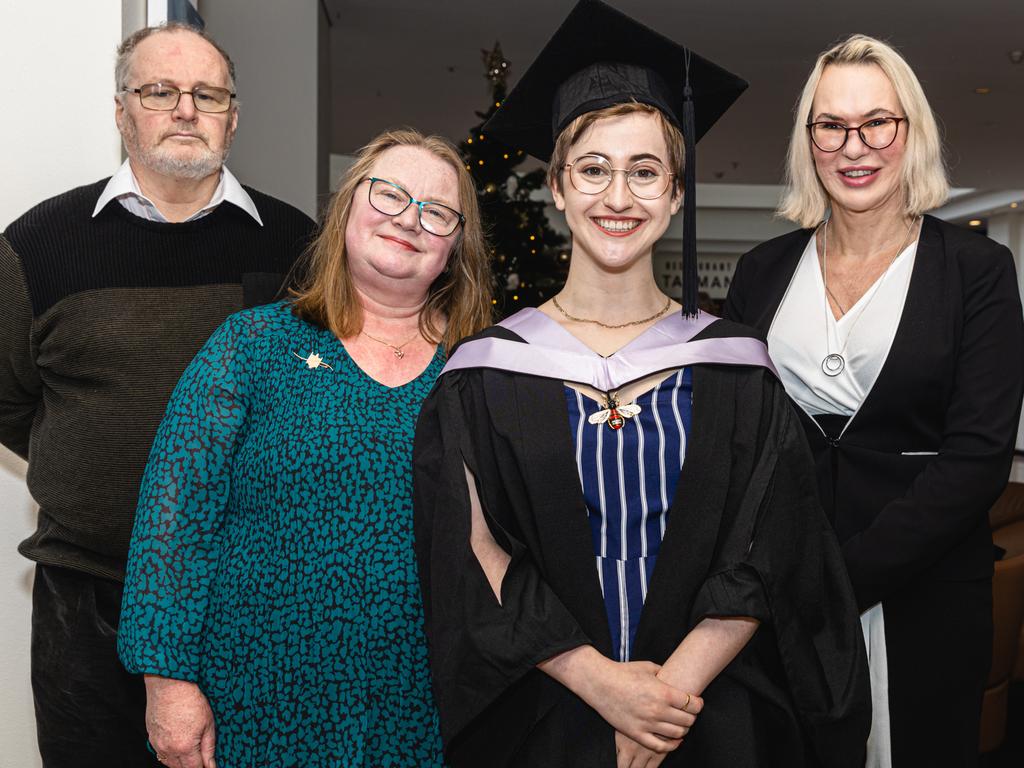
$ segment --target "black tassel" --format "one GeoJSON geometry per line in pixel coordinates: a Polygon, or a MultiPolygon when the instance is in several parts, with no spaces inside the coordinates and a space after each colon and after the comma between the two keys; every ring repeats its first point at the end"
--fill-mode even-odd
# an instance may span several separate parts
{"type": "Polygon", "coordinates": [[[684,89],[683,122],[682,128],[685,152],[684,181],[682,283],[682,314],[686,317],[696,317],[698,313],[698,285],[699,281],[697,261],[695,187],[695,116],[692,90],[688,83],[684,89]]]}

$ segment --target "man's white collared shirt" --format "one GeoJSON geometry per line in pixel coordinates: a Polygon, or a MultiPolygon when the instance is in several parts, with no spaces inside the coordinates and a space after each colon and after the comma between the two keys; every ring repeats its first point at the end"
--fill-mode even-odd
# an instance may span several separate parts
{"type": "MultiPolygon", "coordinates": [[[[142,193],[130,165],[130,161],[127,159],[107,183],[96,204],[92,216],[97,216],[110,201],[114,199],[132,214],[151,221],[170,223],[153,202],[142,193]]],[[[247,213],[262,227],[263,223],[252,199],[227,167],[222,167],[220,180],[209,202],[184,221],[193,221],[208,215],[223,202],[232,203],[247,213]]]]}

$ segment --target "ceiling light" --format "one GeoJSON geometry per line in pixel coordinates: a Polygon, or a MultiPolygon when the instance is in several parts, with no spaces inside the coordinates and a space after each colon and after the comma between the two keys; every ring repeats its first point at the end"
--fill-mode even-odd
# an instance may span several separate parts
{"type": "Polygon", "coordinates": [[[987,87],[978,87],[974,89],[975,93],[979,95],[986,95],[991,92],[991,88],[987,87]]]}
{"type": "Polygon", "coordinates": [[[1009,51],[1008,55],[1012,63],[1017,64],[1021,64],[1024,60],[1024,50],[1020,49],[1009,51]]]}
{"type": "Polygon", "coordinates": [[[973,227],[977,227],[981,225],[982,224],[982,220],[978,219],[973,219],[968,222],[969,226],[973,227]]]}

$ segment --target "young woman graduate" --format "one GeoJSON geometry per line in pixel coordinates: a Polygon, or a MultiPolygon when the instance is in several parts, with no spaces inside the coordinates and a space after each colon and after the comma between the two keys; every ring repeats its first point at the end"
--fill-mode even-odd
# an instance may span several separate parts
{"type": "Polygon", "coordinates": [[[585,0],[576,7],[483,131],[551,163],[549,179],[556,205],[564,211],[573,236],[571,270],[564,290],[547,305],[523,311],[457,347],[420,415],[415,445],[415,531],[434,687],[449,766],[650,767],[861,766],[870,717],[866,668],[854,599],[833,533],[820,509],[805,439],[760,340],[744,327],[697,312],[693,203],[695,142],[747,86],[743,81],[601,3],[585,0]],[[685,199],[684,294],[682,306],[661,294],[652,275],[651,249],[685,199]],[[685,139],[685,185],[679,185],[685,139]]]}

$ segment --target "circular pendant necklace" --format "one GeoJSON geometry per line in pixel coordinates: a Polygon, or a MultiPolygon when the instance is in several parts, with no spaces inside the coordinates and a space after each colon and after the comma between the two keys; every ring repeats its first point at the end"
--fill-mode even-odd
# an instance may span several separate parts
{"type": "Polygon", "coordinates": [[[841,353],[829,353],[823,359],[821,365],[823,372],[830,377],[835,377],[842,373],[845,368],[845,359],[841,353]]]}
{"type": "MultiPolygon", "coordinates": [[[[902,242],[888,263],[885,269],[870,289],[871,294],[850,326],[846,339],[838,351],[831,352],[830,336],[828,324],[828,316],[831,311],[828,301],[829,296],[835,299],[827,284],[827,250],[828,218],[823,224],[822,247],[822,273],[824,292],[826,354],[821,363],[821,368],[824,374],[830,377],[837,377],[846,370],[846,362],[844,354],[851,338],[854,328],[861,317],[865,312],[878,291],[888,272],[898,256],[908,244],[918,218],[914,216],[902,242]]],[[[836,299],[836,304],[845,317],[846,313],[836,299]]]]}

